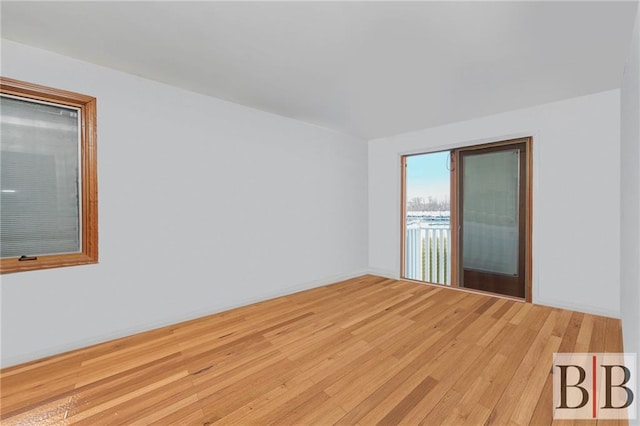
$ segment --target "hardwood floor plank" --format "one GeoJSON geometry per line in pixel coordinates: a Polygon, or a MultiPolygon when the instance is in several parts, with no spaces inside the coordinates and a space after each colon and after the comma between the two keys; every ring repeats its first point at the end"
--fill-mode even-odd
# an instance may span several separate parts
{"type": "Polygon", "coordinates": [[[320,391],[308,398],[303,400],[297,400],[291,404],[296,406],[289,411],[278,416],[277,423],[289,425],[302,424],[301,419],[309,414],[313,414],[326,402],[331,398],[324,391],[320,391]]]}
{"type": "Polygon", "coordinates": [[[451,415],[455,410],[462,397],[460,393],[453,388],[450,388],[438,401],[428,413],[416,424],[421,425],[425,425],[444,424],[446,420],[450,418],[451,415]]]}
{"type": "MultiPolygon", "coordinates": [[[[47,401],[35,406],[31,406],[27,409],[17,409],[11,412],[3,412],[2,425],[6,426],[39,425],[55,425],[62,421],[66,418],[66,413],[70,406],[70,397],[66,396],[58,398],[49,398],[47,401]]],[[[1,407],[4,411],[4,406],[1,407]]]]}
{"type": "MultiPolygon", "coordinates": [[[[556,315],[548,315],[543,325],[530,345],[525,346],[526,352],[508,385],[492,411],[489,422],[499,424],[507,424],[533,372],[536,365],[540,365],[548,371],[550,370],[552,361],[550,353],[548,359],[544,359],[545,349],[548,347],[547,342],[552,338],[551,332],[555,325],[556,315]]],[[[482,404],[489,408],[493,408],[489,404],[482,404]]]]}
{"type": "MultiPolygon", "coordinates": [[[[472,383],[468,383],[467,379],[458,381],[451,389],[460,397],[457,401],[453,401],[454,406],[450,409],[447,403],[447,410],[450,414],[442,421],[446,424],[463,424],[470,416],[475,407],[479,406],[478,402],[484,393],[488,391],[506,360],[505,356],[498,353],[486,364],[479,363],[481,372],[472,383]]],[[[489,416],[490,410],[483,410],[489,416]]],[[[445,402],[442,400],[439,405],[445,402]]]]}
{"type": "Polygon", "coordinates": [[[581,325],[580,330],[576,339],[576,343],[573,351],[581,353],[588,352],[594,325],[594,316],[590,315],[585,315],[581,325]]]}
{"type": "Polygon", "coordinates": [[[86,410],[94,406],[99,405],[120,397],[131,393],[138,389],[152,385],[157,382],[171,376],[184,373],[184,366],[179,355],[173,355],[150,363],[128,371],[122,372],[95,382],[75,388],[69,395],[73,397],[74,407],[69,408],[68,415],[71,416],[80,411],[86,410]]]}
{"type": "Polygon", "coordinates": [[[304,425],[320,425],[325,424],[330,425],[334,424],[345,415],[345,411],[340,406],[337,402],[332,399],[329,399],[314,410],[299,418],[297,424],[304,425]]]}
{"type": "Polygon", "coordinates": [[[421,376],[421,370],[427,366],[429,361],[433,356],[432,352],[429,349],[431,343],[427,341],[421,349],[421,353],[416,356],[407,356],[405,366],[390,378],[366,398],[361,401],[346,413],[337,424],[346,425],[352,424],[357,422],[374,408],[382,404],[385,399],[388,399],[390,394],[408,380],[412,377],[421,376]]]}
{"type": "Polygon", "coordinates": [[[422,381],[404,398],[381,420],[377,423],[382,425],[391,424],[399,424],[402,419],[427,395],[435,389],[439,381],[430,376],[428,376],[422,381]]]}
{"type": "Polygon", "coordinates": [[[527,425],[530,421],[547,378],[549,377],[552,364],[553,355],[559,347],[561,340],[558,336],[550,336],[539,357],[539,362],[534,367],[521,394],[513,413],[511,417],[511,422],[521,425],[527,425]]]}
{"type": "Polygon", "coordinates": [[[340,351],[335,353],[320,361],[314,360],[310,361],[299,367],[303,372],[302,376],[311,380],[315,383],[321,382],[328,376],[328,372],[340,371],[348,365],[355,364],[357,360],[363,359],[367,353],[373,350],[371,346],[362,341],[355,341],[350,346],[342,347],[340,351]]]}
{"type": "Polygon", "coordinates": [[[117,405],[103,404],[95,408],[100,411],[93,416],[79,420],[88,411],[82,411],[77,415],[68,414],[66,421],[70,424],[87,425],[92,425],[108,423],[125,425],[150,423],[158,419],[158,413],[162,417],[185,406],[197,401],[197,397],[194,393],[192,385],[187,376],[182,377],[176,374],[174,381],[166,380],[162,386],[148,386],[148,391],[138,394],[130,393],[117,405]]]}
{"type": "MultiPolygon", "coordinates": [[[[282,384],[238,408],[224,417],[224,421],[221,419],[217,420],[218,423],[231,424],[249,424],[255,422],[256,416],[262,416],[271,408],[279,407],[286,404],[291,400],[304,391],[314,386],[316,384],[309,379],[303,380],[301,377],[297,376],[282,384]]],[[[212,424],[217,421],[211,421],[212,424]]]]}
{"type": "MultiPolygon", "coordinates": [[[[620,320],[536,305],[438,286],[368,275],[261,302],[9,368],[0,371],[0,417],[3,425],[34,424],[140,425],[283,424],[392,425],[401,424],[492,424],[507,425],[582,424],[553,421],[551,362],[553,352],[623,352],[620,320]]],[[[627,425],[626,420],[597,423],[627,425]]]]}
{"type": "Polygon", "coordinates": [[[204,415],[197,402],[194,403],[173,411],[170,414],[155,421],[150,421],[144,424],[151,426],[201,426],[205,424],[204,415]]]}
{"type": "Polygon", "coordinates": [[[530,424],[536,425],[537,424],[551,424],[553,421],[553,415],[554,411],[553,404],[553,383],[551,373],[545,382],[545,383],[531,418],[530,424]]]}
{"type": "Polygon", "coordinates": [[[209,382],[205,385],[196,387],[198,397],[202,405],[202,408],[206,416],[218,416],[222,418],[226,415],[250,401],[294,377],[298,372],[293,363],[289,360],[285,358],[273,363],[265,366],[255,373],[261,378],[258,383],[252,375],[236,380],[224,387],[215,382],[209,382]]]}
{"type": "Polygon", "coordinates": [[[426,416],[439,402],[446,393],[451,389],[453,385],[464,373],[468,369],[476,363],[477,358],[483,349],[475,345],[459,344],[455,343],[448,350],[444,352],[442,357],[434,362],[432,368],[430,375],[438,381],[432,391],[423,396],[402,419],[402,423],[413,424],[419,424],[426,416]]]}
{"type": "Polygon", "coordinates": [[[143,396],[154,390],[162,387],[170,383],[174,383],[187,376],[187,371],[182,372],[154,382],[146,386],[140,387],[124,395],[109,400],[99,405],[91,407],[87,409],[82,409],[84,407],[76,407],[81,409],[71,418],[67,417],[67,421],[71,424],[96,424],[100,422],[109,422],[114,423],[125,419],[117,418],[117,410],[114,408],[138,397],[143,396]]]}

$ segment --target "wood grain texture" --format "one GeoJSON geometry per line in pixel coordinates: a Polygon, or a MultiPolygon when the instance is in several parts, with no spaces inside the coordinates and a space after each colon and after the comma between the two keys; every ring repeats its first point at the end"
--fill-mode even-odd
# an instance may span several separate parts
{"type": "Polygon", "coordinates": [[[362,277],[302,292],[13,367],[0,371],[2,425],[35,424],[138,425],[287,424],[389,425],[402,424],[487,424],[540,425],[553,423],[551,367],[553,352],[590,351],[622,352],[620,320],[535,305],[431,285],[371,276],[362,277]]]}

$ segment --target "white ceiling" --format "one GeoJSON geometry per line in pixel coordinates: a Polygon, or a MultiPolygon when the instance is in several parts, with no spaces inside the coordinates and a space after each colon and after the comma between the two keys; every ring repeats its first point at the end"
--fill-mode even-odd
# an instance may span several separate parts
{"type": "Polygon", "coordinates": [[[628,2],[254,2],[2,2],[2,37],[198,92],[367,138],[381,137],[619,87],[630,40],[637,2],[628,2]]]}

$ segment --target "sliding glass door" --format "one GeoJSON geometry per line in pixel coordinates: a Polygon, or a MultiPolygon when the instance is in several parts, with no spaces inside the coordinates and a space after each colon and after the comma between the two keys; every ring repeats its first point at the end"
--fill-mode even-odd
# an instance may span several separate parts
{"type": "Polygon", "coordinates": [[[530,254],[531,250],[530,223],[531,198],[530,193],[530,159],[531,137],[478,146],[473,146],[438,152],[404,156],[402,160],[402,278],[485,291],[530,300],[530,254]]]}

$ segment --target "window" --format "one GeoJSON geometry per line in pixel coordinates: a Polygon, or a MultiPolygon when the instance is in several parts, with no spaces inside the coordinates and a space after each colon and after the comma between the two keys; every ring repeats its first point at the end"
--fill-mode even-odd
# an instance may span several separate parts
{"type": "Polygon", "coordinates": [[[5,273],[94,263],[98,261],[96,119],[96,98],[1,77],[0,120],[0,272],[5,273]]]}

